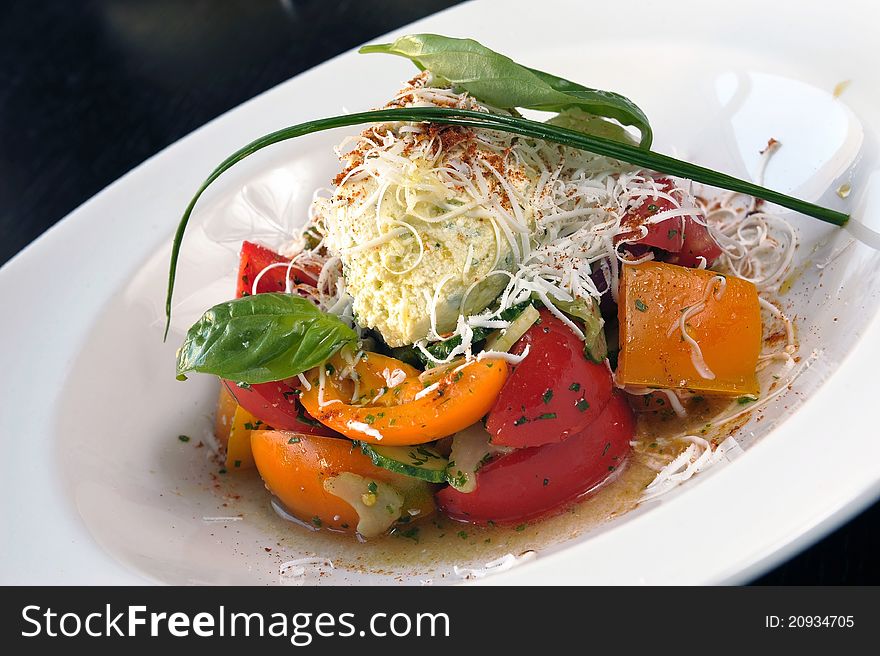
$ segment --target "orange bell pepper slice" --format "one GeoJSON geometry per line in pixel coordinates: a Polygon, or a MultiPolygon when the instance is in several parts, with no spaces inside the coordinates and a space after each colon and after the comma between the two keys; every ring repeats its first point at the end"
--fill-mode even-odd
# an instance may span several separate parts
{"type": "Polygon", "coordinates": [[[723,276],[723,284],[714,271],[693,269],[657,262],[623,266],[619,303],[620,341],[621,347],[616,375],[617,383],[639,387],[682,388],[721,394],[757,395],[759,391],[756,368],[762,342],[762,325],[757,291],[753,283],[731,276],[723,276]],[[686,334],[699,346],[699,353],[682,332],[680,324],[684,315],[686,334]]]}
{"type": "Polygon", "coordinates": [[[404,512],[419,519],[434,512],[433,487],[422,485],[415,487],[412,483],[424,483],[375,466],[361,450],[349,440],[283,431],[262,430],[251,432],[251,448],[256,466],[267,487],[281,502],[287,511],[305,523],[315,527],[354,533],[359,521],[358,515],[354,508],[342,499],[326,491],[323,484],[326,479],[348,471],[370,479],[387,483],[402,493],[405,499],[404,512]],[[423,488],[429,490],[425,495],[417,492],[423,488]]]}
{"type": "Polygon", "coordinates": [[[350,438],[369,443],[394,446],[420,444],[451,435],[479,421],[492,407],[508,375],[508,364],[502,360],[472,361],[464,365],[448,367],[433,379],[421,381],[417,370],[400,361],[369,352],[356,363],[355,370],[360,378],[360,388],[372,387],[364,381],[386,380],[382,372],[404,371],[407,376],[397,375],[401,382],[393,386],[379,389],[371,399],[360,390],[356,403],[352,403],[353,381],[339,378],[341,357],[331,361],[333,373],[324,375],[323,404],[319,404],[320,372],[313,369],[307,376],[312,388],[301,393],[300,400],[310,415],[325,425],[350,438]]]}

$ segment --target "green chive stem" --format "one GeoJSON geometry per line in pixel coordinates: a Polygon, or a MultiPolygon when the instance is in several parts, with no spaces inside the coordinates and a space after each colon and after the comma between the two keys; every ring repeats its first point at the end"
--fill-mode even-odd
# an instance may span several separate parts
{"type": "Polygon", "coordinates": [[[802,200],[720,172],[635,146],[519,117],[456,109],[425,107],[376,110],[319,119],[284,128],[256,139],[231,155],[219,164],[199,188],[186,208],[174,236],[170,266],[166,304],[165,339],[170,327],[172,299],[181,244],[189,220],[197,202],[206,189],[222,174],[240,161],[266,147],[304,135],[336,128],[368,123],[411,121],[418,122],[431,122],[507,132],[552,142],[616,159],[665,174],[689,179],[701,183],[758,198],[838,226],[846,225],[849,215],[802,200]]]}

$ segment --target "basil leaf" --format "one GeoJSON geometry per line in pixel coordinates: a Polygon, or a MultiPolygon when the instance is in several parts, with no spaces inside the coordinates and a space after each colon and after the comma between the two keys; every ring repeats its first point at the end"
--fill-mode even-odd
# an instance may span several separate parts
{"type": "Polygon", "coordinates": [[[427,69],[437,78],[467,92],[485,104],[501,109],[519,108],[557,112],[577,108],[594,115],[615,119],[622,124],[636,127],[641,133],[641,148],[649,149],[652,141],[652,133],[648,119],[639,107],[627,98],[614,92],[592,89],[553,75],[523,66],[471,39],[460,39],[431,34],[417,34],[402,37],[389,44],[376,44],[362,47],[359,52],[392,54],[408,58],[421,70],[427,69]]]}
{"type": "Polygon", "coordinates": [[[177,358],[177,376],[190,372],[210,373],[233,381],[253,384],[280,380],[294,376],[324,362],[344,345],[357,339],[356,333],[337,317],[323,312],[305,298],[281,293],[264,293],[245,297],[219,304],[208,310],[189,330],[177,358]]]}

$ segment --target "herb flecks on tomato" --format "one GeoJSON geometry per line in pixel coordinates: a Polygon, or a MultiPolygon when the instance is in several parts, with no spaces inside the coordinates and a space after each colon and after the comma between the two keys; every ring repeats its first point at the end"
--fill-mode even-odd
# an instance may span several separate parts
{"type": "Polygon", "coordinates": [[[630,441],[635,431],[631,408],[622,394],[613,394],[599,418],[579,433],[570,436],[562,442],[517,450],[488,462],[476,474],[477,488],[471,493],[462,493],[451,487],[444,488],[436,494],[438,506],[453,519],[481,524],[514,525],[558,511],[602,484],[622,466],[630,450],[630,441]]]}
{"type": "Polygon", "coordinates": [[[512,352],[519,354],[529,345],[529,355],[514,368],[487,417],[486,425],[494,444],[520,448],[558,442],[584,429],[599,416],[611,397],[612,385],[610,373],[604,365],[594,363],[584,358],[582,341],[562,322],[546,309],[541,311],[541,319],[514,345],[512,352]]]}
{"type": "Polygon", "coordinates": [[[336,432],[328,428],[313,418],[301,405],[298,398],[300,391],[298,379],[287,380],[249,385],[245,387],[237,385],[231,381],[223,381],[224,385],[240,406],[265,423],[278,430],[292,431],[300,433],[328,436],[339,436],[336,432]]]}
{"type": "Polygon", "coordinates": [[[621,227],[626,230],[616,237],[616,242],[627,241],[636,244],[658,248],[666,252],[664,260],[684,266],[695,267],[705,261],[706,266],[710,265],[721,255],[722,251],[704,224],[706,219],[701,215],[695,217],[690,215],[676,216],[658,221],[653,217],[676,209],[676,204],[667,197],[675,197],[675,183],[669,178],[661,177],[654,180],[657,184],[657,196],[647,195],[637,200],[621,219],[621,227]],[[644,237],[639,235],[645,231],[644,237]]]}

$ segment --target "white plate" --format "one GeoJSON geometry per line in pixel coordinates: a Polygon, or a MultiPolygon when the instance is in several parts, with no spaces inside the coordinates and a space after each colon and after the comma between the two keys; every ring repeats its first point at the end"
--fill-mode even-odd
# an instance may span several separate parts
{"type": "MultiPolygon", "coordinates": [[[[163,292],[170,237],[183,207],[208,171],[228,153],[260,134],[307,119],[380,105],[413,70],[401,59],[347,53],[291,80],[219,118],[146,162],[75,211],[0,270],[2,381],[0,434],[6,467],[0,481],[3,521],[0,583],[276,583],[280,561],[303,555],[304,543],[280,537],[259,484],[248,498],[222,507],[225,481],[215,488],[202,450],[176,440],[178,434],[202,435],[212,409],[213,382],[196,376],[184,385],[174,380],[174,351],[184,329],[204,308],[228,295],[238,229],[262,215],[302,216],[313,188],[327,183],[335,164],[327,147],[343,135],[325,134],[278,146],[233,170],[204,197],[185,244],[172,338],[161,344],[163,292]],[[203,519],[225,512],[244,515],[223,525],[203,519]]],[[[757,152],[770,136],[784,143],[767,172],[767,185],[852,211],[864,222],[880,225],[875,141],[880,129],[880,95],[873,66],[880,56],[873,11],[853,0],[830,3],[740,1],[706,8],[705,2],[533,3],[467,3],[396,32],[430,31],[475,38],[530,65],[633,97],[653,120],[657,148],[746,177],[756,172],[757,152]],[[832,191],[851,178],[853,191],[845,203],[832,191]],[[838,100],[830,92],[843,80],[853,81],[838,100]]],[[[876,363],[880,361],[880,255],[856,242],[825,268],[817,268],[849,242],[850,234],[800,216],[802,273],[785,302],[800,318],[801,353],[822,352],[789,393],[770,406],[750,431],[759,437],[736,462],[700,476],[675,493],[594,531],[546,550],[534,561],[488,580],[499,583],[707,583],[745,581],[821,536],[872,501],[880,491],[880,441],[875,428],[876,363]]],[[[391,577],[336,570],[325,580],[381,583],[391,577]]]]}

